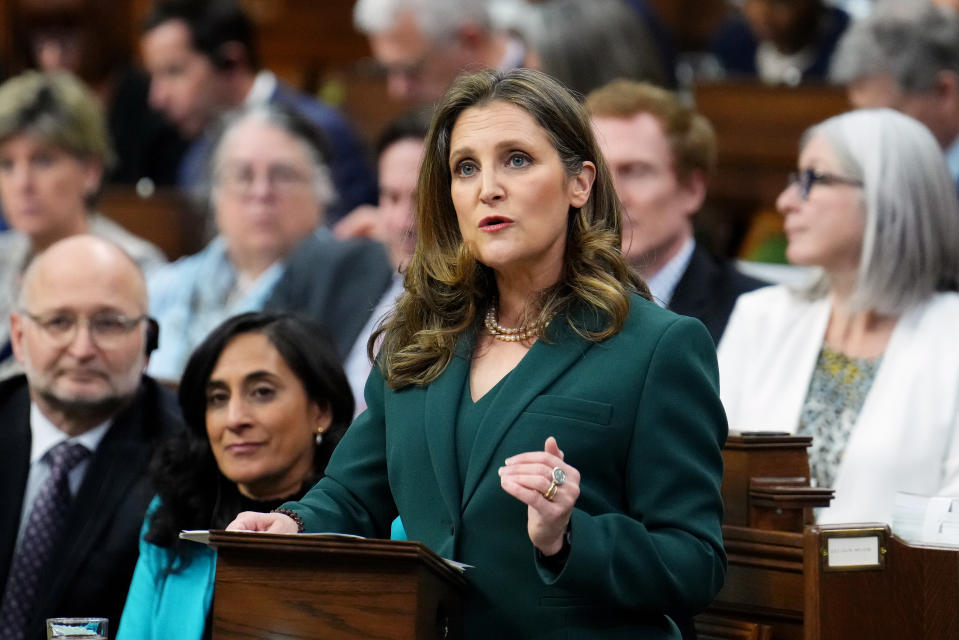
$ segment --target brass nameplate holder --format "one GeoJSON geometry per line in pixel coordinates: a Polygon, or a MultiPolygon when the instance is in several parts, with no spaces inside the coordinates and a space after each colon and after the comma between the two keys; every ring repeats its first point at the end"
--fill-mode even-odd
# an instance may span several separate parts
{"type": "Polygon", "coordinates": [[[883,527],[867,527],[863,528],[824,529],[821,533],[820,559],[823,572],[842,571],[881,570],[885,568],[887,549],[887,529],[883,527]]]}

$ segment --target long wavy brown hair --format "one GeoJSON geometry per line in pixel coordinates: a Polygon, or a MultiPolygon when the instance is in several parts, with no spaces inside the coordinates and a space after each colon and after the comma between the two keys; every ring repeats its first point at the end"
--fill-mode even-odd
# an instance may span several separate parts
{"type": "MultiPolygon", "coordinates": [[[[418,177],[416,223],[417,245],[405,275],[405,293],[398,299],[394,312],[381,323],[368,342],[369,357],[373,358],[375,346],[382,335],[382,346],[376,361],[391,389],[429,383],[442,374],[452,357],[458,336],[477,323],[498,295],[493,270],[476,260],[462,239],[451,195],[450,136],[457,119],[466,109],[500,101],[522,108],[544,129],[560,158],[568,177],[580,174],[585,160],[596,164],[596,177],[585,206],[569,210],[563,269],[560,280],[530,300],[524,313],[526,319],[565,315],[573,330],[590,340],[600,341],[621,331],[629,311],[629,292],[650,298],[647,286],[629,267],[621,252],[621,213],[610,175],[593,135],[587,113],[572,93],[544,73],[526,69],[505,72],[485,71],[458,77],[436,109],[426,143],[426,152],[418,177]],[[566,313],[577,306],[603,318],[600,330],[589,330],[575,323],[576,314],[566,313]]],[[[543,339],[548,341],[554,329],[552,324],[543,339]]]]}

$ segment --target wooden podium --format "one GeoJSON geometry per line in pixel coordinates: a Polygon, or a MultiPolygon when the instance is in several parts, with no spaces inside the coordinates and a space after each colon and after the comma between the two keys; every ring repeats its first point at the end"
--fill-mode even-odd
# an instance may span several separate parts
{"type": "Polygon", "coordinates": [[[462,638],[462,600],[467,584],[464,576],[420,543],[355,538],[211,531],[209,542],[218,552],[213,609],[213,640],[336,640],[350,638],[412,640],[462,638]]]}
{"type": "Polygon", "coordinates": [[[724,456],[726,471],[722,487],[727,510],[723,532],[729,563],[725,585],[706,613],[695,620],[700,640],[739,638],[746,640],[882,640],[959,638],[959,550],[943,547],[911,545],[893,535],[886,524],[811,525],[812,508],[828,504],[832,491],[808,487],[808,459],[805,453],[809,438],[771,434],[758,435],[730,434],[724,456]]]}

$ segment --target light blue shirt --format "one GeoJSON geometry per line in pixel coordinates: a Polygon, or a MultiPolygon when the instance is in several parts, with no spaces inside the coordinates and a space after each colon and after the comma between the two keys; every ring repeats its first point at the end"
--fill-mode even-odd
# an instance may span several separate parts
{"type": "Polygon", "coordinates": [[[957,184],[957,188],[959,188],[959,139],[958,137],[945,152],[945,157],[948,168],[953,180],[957,184]]]}
{"type": "Polygon", "coordinates": [[[668,307],[674,292],[686,269],[692,256],[695,246],[695,240],[690,237],[677,254],[658,271],[646,280],[649,287],[655,303],[664,308],[668,307]]]}
{"type": "Polygon", "coordinates": [[[150,312],[160,325],[159,347],[151,356],[147,372],[154,377],[165,380],[178,380],[193,349],[217,326],[228,318],[240,313],[262,310],[266,302],[285,270],[285,264],[281,262],[274,263],[243,291],[237,294],[237,275],[228,257],[224,239],[219,235],[197,254],[182,258],[157,270],[148,280],[150,312]]]}

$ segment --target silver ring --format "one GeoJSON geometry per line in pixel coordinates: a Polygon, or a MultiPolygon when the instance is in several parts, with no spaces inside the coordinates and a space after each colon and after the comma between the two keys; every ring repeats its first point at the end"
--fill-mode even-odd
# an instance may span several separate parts
{"type": "Polygon", "coordinates": [[[566,480],[566,474],[564,470],[557,466],[552,469],[552,481],[557,485],[562,485],[566,480]]]}

